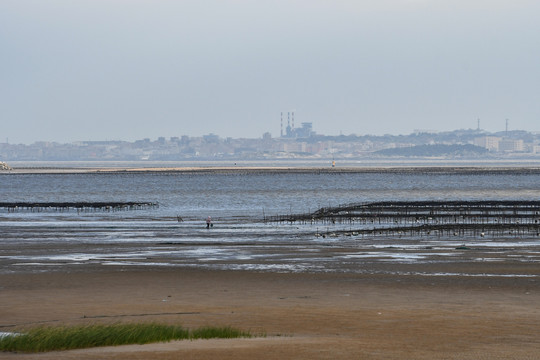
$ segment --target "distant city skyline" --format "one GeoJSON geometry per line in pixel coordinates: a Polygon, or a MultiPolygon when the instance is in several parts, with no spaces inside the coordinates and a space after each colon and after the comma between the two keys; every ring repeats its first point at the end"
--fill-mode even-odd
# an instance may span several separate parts
{"type": "Polygon", "coordinates": [[[416,129],[447,131],[455,129],[476,129],[478,117],[482,128],[489,132],[504,131],[508,118],[510,129],[540,131],[540,2],[529,0],[504,1],[467,0],[339,0],[330,2],[319,0],[234,0],[136,0],[128,2],[117,0],[5,0],[0,2],[0,132],[1,141],[28,144],[38,141],[72,142],[94,140],[127,140],[187,135],[196,136],[212,133],[235,138],[258,138],[268,131],[276,138],[280,133],[280,112],[295,111],[297,123],[311,122],[315,132],[329,135],[350,134],[410,134],[416,129]]]}
{"type": "Polygon", "coordinates": [[[228,136],[214,132],[210,132],[196,135],[190,134],[162,134],[154,137],[148,136],[144,136],[140,138],[89,138],[63,141],[44,139],[38,139],[34,141],[26,143],[22,142],[13,142],[7,135],[4,139],[0,138],[0,143],[10,144],[12,145],[17,144],[30,145],[34,143],[49,142],[53,142],[61,144],[66,144],[86,142],[134,142],[148,139],[154,141],[161,139],[168,139],[185,137],[192,138],[203,138],[211,136],[223,139],[262,139],[266,134],[270,134],[271,138],[294,139],[296,133],[302,134],[299,138],[305,138],[309,137],[305,131],[308,130],[315,136],[331,137],[346,136],[363,136],[384,137],[385,135],[394,136],[407,136],[418,133],[431,133],[436,134],[449,133],[461,130],[478,130],[489,135],[507,132],[522,131],[533,134],[540,134],[540,131],[532,131],[525,129],[515,129],[510,127],[506,128],[506,121],[505,128],[493,131],[489,131],[485,129],[476,127],[448,129],[443,130],[427,129],[415,129],[406,133],[393,133],[389,132],[381,134],[355,133],[351,133],[327,134],[317,131],[316,124],[312,124],[311,122],[296,124],[291,136],[287,136],[287,120],[283,121],[283,134],[281,134],[281,126],[276,134],[269,131],[265,131],[260,134],[253,136],[228,136]]]}
{"type": "Polygon", "coordinates": [[[403,135],[363,136],[329,136],[313,133],[311,123],[303,123],[301,128],[295,130],[289,125],[283,137],[272,137],[267,133],[258,138],[223,138],[214,133],[198,137],[187,136],[151,139],[147,138],[134,141],[83,141],[70,143],[38,142],[29,145],[0,143],[0,161],[139,161],[217,160],[232,161],[257,159],[261,160],[306,159],[362,159],[384,157],[435,157],[449,159],[470,158],[528,158],[537,162],[540,152],[540,135],[524,131],[504,131],[493,133],[471,129],[460,129],[448,132],[439,132],[435,133],[421,132],[403,135]]]}

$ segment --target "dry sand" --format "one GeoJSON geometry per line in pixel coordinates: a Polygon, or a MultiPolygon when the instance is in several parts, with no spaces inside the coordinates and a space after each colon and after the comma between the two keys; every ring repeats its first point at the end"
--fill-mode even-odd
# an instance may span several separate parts
{"type": "Polygon", "coordinates": [[[537,278],[508,279],[502,282],[494,278],[387,276],[344,274],[288,274],[180,269],[101,267],[91,269],[49,273],[0,275],[0,331],[13,331],[18,328],[40,324],[72,324],[155,321],[169,323],[179,323],[187,327],[206,325],[228,325],[255,332],[266,332],[266,337],[250,339],[188,341],[79,350],[38,354],[0,353],[0,358],[11,359],[341,359],[540,359],[540,291],[537,278]]]}

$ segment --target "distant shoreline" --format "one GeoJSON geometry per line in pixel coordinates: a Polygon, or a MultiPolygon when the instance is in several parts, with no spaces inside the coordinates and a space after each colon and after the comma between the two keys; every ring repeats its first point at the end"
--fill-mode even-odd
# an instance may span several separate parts
{"type": "Polygon", "coordinates": [[[16,174],[106,174],[137,173],[210,173],[214,174],[225,173],[232,173],[236,174],[247,173],[348,173],[416,173],[451,174],[490,174],[499,173],[540,174],[540,166],[469,166],[465,165],[461,166],[450,165],[446,166],[435,166],[431,165],[421,166],[397,166],[355,167],[305,167],[283,166],[229,166],[183,167],[64,167],[15,167],[11,170],[0,171],[1,175],[16,174]]]}

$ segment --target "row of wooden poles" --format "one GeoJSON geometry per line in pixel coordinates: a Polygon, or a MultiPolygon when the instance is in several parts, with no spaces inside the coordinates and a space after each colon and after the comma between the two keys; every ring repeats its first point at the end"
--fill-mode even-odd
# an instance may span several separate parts
{"type": "Polygon", "coordinates": [[[458,224],[456,225],[411,226],[367,228],[352,230],[354,229],[331,231],[328,228],[326,232],[318,233],[318,236],[338,235],[351,236],[379,235],[392,236],[402,236],[421,237],[426,236],[453,237],[473,236],[476,237],[525,237],[540,237],[540,225],[491,224],[485,225],[458,224]]]}
{"type": "Polygon", "coordinates": [[[349,230],[331,231],[332,234],[342,233],[346,235],[357,234],[361,235],[370,234],[401,235],[407,234],[419,236],[426,235],[462,235],[495,236],[512,235],[517,236],[530,235],[539,236],[540,230],[540,201],[519,201],[506,200],[502,201],[404,201],[351,204],[322,208],[312,213],[280,215],[268,218],[264,221],[277,222],[322,224],[326,225],[335,224],[349,224],[349,230]],[[353,230],[354,225],[362,225],[358,230],[353,230]]]}
{"type": "Polygon", "coordinates": [[[77,210],[78,212],[89,211],[115,211],[138,210],[159,207],[158,203],[150,202],[0,202],[0,208],[6,209],[9,212],[27,211],[34,212],[42,212],[51,211],[60,212],[73,210],[77,210]]]}

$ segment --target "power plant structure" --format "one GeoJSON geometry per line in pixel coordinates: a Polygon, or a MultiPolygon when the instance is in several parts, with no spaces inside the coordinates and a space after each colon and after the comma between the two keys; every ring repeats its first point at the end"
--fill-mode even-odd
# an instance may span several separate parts
{"type": "Polygon", "coordinates": [[[311,137],[314,133],[312,129],[312,122],[301,122],[301,128],[295,128],[295,115],[294,111],[291,112],[287,112],[287,125],[284,133],[283,122],[283,112],[281,112],[281,130],[280,134],[281,138],[292,138],[290,139],[299,138],[307,138],[311,137]]]}

